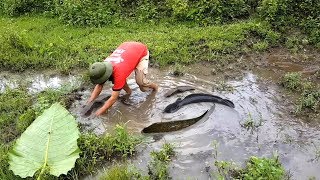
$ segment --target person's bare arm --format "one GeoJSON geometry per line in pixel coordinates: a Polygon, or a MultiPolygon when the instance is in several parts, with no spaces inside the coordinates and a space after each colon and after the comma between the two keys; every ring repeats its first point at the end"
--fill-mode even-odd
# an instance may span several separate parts
{"type": "Polygon", "coordinates": [[[99,84],[97,84],[94,89],[88,101],[86,102],[89,103],[91,102],[98,97],[102,90],[103,89],[103,85],[99,84]]]}
{"type": "Polygon", "coordinates": [[[102,114],[106,113],[106,112],[117,100],[119,96],[120,92],[121,91],[112,91],[111,96],[105,103],[101,108],[96,111],[95,115],[98,116],[102,115],[102,114]]]}

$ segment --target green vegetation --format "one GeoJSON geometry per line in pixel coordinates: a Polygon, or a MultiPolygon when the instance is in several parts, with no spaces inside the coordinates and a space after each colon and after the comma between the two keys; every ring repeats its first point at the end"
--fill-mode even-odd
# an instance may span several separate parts
{"type": "Polygon", "coordinates": [[[155,151],[151,152],[152,160],[149,164],[148,167],[149,172],[148,173],[150,177],[150,179],[158,179],[162,180],[166,179],[170,179],[169,173],[168,170],[168,166],[172,156],[174,156],[174,152],[173,147],[171,144],[165,143],[162,147],[162,149],[158,152],[155,151]]]}
{"type": "Polygon", "coordinates": [[[248,179],[246,180],[253,179],[251,180],[263,178],[264,179],[270,179],[279,180],[284,179],[285,175],[285,171],[283,167],[279,161],[277,157],[269,158],[261,158],[253,156],[252,156],[247,163],[245,168],[241,170],[238,177],[236,178],[243,179],[248,179]]]}
{"type": "Polygon", "coordinates": [[[0,21],[1,28],[0,33],[0,67],[17,71],[22,71],[26,69],[55,68],[66,74],[72,68],[87,68],[88,64],[102,59],[116,48],[121,42],[131,40],[144,42],[151,50],[152,61],[162,66],[169,64],[183,65],[203,61],[212,61],[217,62],[226,60],[228,55],[236,56],[240,53],[254,51],[264,51],[272,46],[283,45],[296,51],[308,45],[320,48],[320,20],[318,14],[320,14],[320,2],[316,0],[303,0],[297,4],[291,0],[232,0],[228,1],[216,0],[166,0],[161,2],[154,0],[122,0],[118,1],[86,0],[82,1],[68,0],[61,1],[51,0],[42,1],[36,0],[25,1],[21,0],[14,1],[8,0],[3,0],[0,7],[3,11],[0,21]]]}
{"type": "MultiPolygon", "coordinates": [[[[7,88],[4,92],[0,94],[0,106],[1,110],[0,117],[0,126],[1,130],[0,137],[0,163],[1,161],[0,179],[5,179],[12,180],[19,179],[19,177],[14,175],[12,171],[9,170],[8,153],[15,141],[20,135],[43,111],[54,103],[59,102],[66,107],[70,106],[71,102],[77,94],[75,90],[79,87],[69,86],[58,89],[48,89],[39,93],[33,94],[29,93],[27,89],[21,87],[14,89],[7,88]]],[[[91,174],[96,172],[98,166],[100,166],[112,157],[133,155],[134,151],[136,145],[141,142],[141,138],[128,134],[124,126],[118,125],[115,129],[114,133],[100,137],[90,133],[81,135],[78,141],[78,145],[81,151],[80,157],[76,162],[75,168],[68,172],[68,174],[58,177],[69,179],[76,178],[82,175],[91,174]]],[[[56,178],[47,174],[49,172],[44,172],[44,176],[49,179],[56,179],[56,178]]]]}
{"type": "Polygon", "coordinates": [[[132,166],[124,165],[116,165],[105,171],[103,175],[100,178],[100,180],[128,180],[132,179],[149,180],[161,180],[172,179],[169,175],[168,168],[169,162],[171,161],[171,157],[174,156],[174,152],[172,144],[164,143],[160,151],[156,152],[157,151],[152,151],[150,154],[152,158],[148,165],[148,174],[147,176],[143,176],[139,171],[139,170],[132,166]]]}
{"type": "Polygon", "coordinates": [[[252,131],[257,131],[257,130],[261,125],[262,127],[262,123],[263,121],[261,116],[258,121],[253,119],[251,113],[249,113],[248,115],[248,119],[247,117],[244,122],[240,124],[241,126],[242,127],[246,129],[248,131],[250,130],[252,134],[254,132],[252,131]]]}
{"type": "Polygon", "coordinates": [[[288,73],[286,74],[285,74],[281,82],[282,85],[287,89],[300,94],[299,101],[298,99],[296,110],[297,113],[306,112],[308,113],[310,111],[316,113],[320,110],[320,88],[318,84],[314,83],[313,83],[309,80],[301,77],[303,76],[299,73],[288,73]]]}
{"type": "Polygon", "coordinates": [[[285,179],[286,173],[284,168],[279,161],[278,156],[274,156],[270,158],[262,157],[251,156],[246,163],[245,167],[241,168],[235,163],[231,161],[219,161],[218,158],[218,149],[217,151],[218,146],[217,142],[214,142],[214,157],[215,161],[214,164],[218,171],[214,174],[217,179],[241,179],[246,180],[265,179],[269,179],[280,180],[285,179]]]}
{"type": "Polygon", "coordinates": [[[28,94],[26,89],[20,88],[22,89],[7,89],[4,93],[0,94],[0,127],[1,131],[0,138],[0,144],[7,143],[8,143],[13,140],[18,136],[19,136],[19,132],[16,126],[17,122],[17,118],[22,114],[27,111],[27,110],[32,104],[32,97],[28,94]]]}
{"type": "Polygon", "coordinates": [[[287,89],[294,91],[301,91],[303,88],[303,84],[302,77],[301,73],[294,72],[292,73],[286,73],[283,78],[281,84],[287,89]]]}
{"type": "Polygon", "coordinates": [[[115,165],[106,171],[99,179],[102,180],[124,180],[141,179],[149,179],[146,177],[142,177],[142,175],[136,169],[128,167],[129,166],[121,165],[115,165]]]}
{"type": "Polygon", "coordinates": [[[38,115],[42,114],[43,110],[50,107],[54,102],[59,102],[65,106],[68,107],[73,100],[72,98],[74,94],[73,90],[79,87],[74,87],[70,86],[69,89],[63,88],[55,90],[53,89],[48,89],[39,93],[35,95],[31,95],[26,88],[20,87],[22,88],[12,89],[7,88],[4,93],[0,94],[0,111],[1,109],[0,118],[0,127],[2,130],[0,136],[0,142],[5,143],[9,142],[17,138],[34,120],[38,115]]]}
{"type": "Polygon", "coordinates": [[[135,150],[136,145],[142,142],[142,140],[140,137],[134,136],[128,133],[125,126],[117,125],[114,130],[114,133],[101,136],[98,136],[92,133],[86,133],[81,135],[78,141],[78,145],[81,151],[80,157],[76,162],[76,167],[67,175],[72,176],[79,177],[83,175],[92,174],[97,172],[98,167],[103,167],[101,166],[112,158],[119,157],[124,157],[133,155],[135,150]]]}
{"type": "Polygon", "coordinates": [[[218,81],[215,85],[214,83],[213,90],[216,90],[220,92],[226,91],[227,92],[232,92],[234,91],[234,87],[226,82],[227,81],[221,80],[222,81],[218,81]]]}
{"type": "Polygon", "coordinates": [[[40,172],[36,179],[41,179],[46,171],[51,174],[57,177],[62,174],[67,174],[67,172],[73,168],[76,160],[79,156],[79,149],[77,145],[77,140],[79,137],[80,132],[79,132],[75,118],[62,106],[58,103],[54,103],[51,107],[45,110],[22,134],[17,140],[9,155],[9,160],[10,168],[15,174],[23,178],[29,177],[33,177],[38,170],[40,172]]]}
{"type": "Polygon", "coordinates": [[[47,18],[39,16],[23,17],[13,19],[9,18],[0,18],[0,24],[5,25],[0,31],[0,42],[2,45],[0,48],[0,63],[1,67],[15,71],[21,71],[29,69],[54,68],[66,73],[69,69],[87,67],[90,63],[101,60],[114,50],[121,42],[130,40],[141,41],[147,44],[151,53],[151,63],[163,66],[171,64],[183,65],[203,61],[209,61],[220,63],[231,58],[225,54],[236,54],[242,51],[246,51],[255,43],[267,41],[270,46],[278,41],[280,35],[272,30],[268,24],[254,20],[248,20],[228,25],[201,27],[197,26],[191,27],[187,24],[182,24],[176,25],[165,23],[153,24],[149,22],[145,22],[137,23],[126,20],[119,22],[119,26],[107,26],[99,28],[85,27],[81,28],[64,25],[56,19],[47,18]]]}

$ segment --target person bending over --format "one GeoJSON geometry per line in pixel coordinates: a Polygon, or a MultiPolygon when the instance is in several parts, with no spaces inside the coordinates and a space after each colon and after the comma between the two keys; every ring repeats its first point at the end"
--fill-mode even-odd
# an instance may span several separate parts
{"type": "Polygon", "coordinates": [[[92,93],[90,97],[86,103],[89,103],[96,99],[102,91],[104,83],[107,81],[111,81],[113,84],[111,96],[105,103],[101,108],[96,111],[95,115],[98,116],[105,113],[117,100],[122,89],[126,91],[126,96],[130,96],[132,92],[130,88],[127,83],[127,77],[135,70],[135,79],[141,91],[145,92],[149,89],[158,90],[158,85],[149,81],[146,77],[148,72],[149,56],[149,52],[146,45],[139,42],[124,42],[109,56],[102,62],[96,62],[90,65],[89,69],[89,73],[90,79],[92,83],[96,84],[92,93]]]}

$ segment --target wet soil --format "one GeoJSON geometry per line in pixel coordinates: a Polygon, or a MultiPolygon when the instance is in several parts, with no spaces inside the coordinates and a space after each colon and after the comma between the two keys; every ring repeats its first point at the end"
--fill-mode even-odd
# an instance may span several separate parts
{"type": "MultiPolygon", "coordinates": [[[[206,62],[184,67],[185,75],[180,77],[172,76],[172,69],[150,69],[150,79],[160,85],[159,91],[155,93],[149,92],[141,92],[135,83],[133,74],[127,81],[133,92],[127,104],[116,102],[108,112],[99,118],[93,117],[82,117],[80,109],[90,96],[93,86],[77,92],[82,98],[72,104],[70,110],[85,130],[90,130],[98,134],[102,134],[111,131],[117,123],[125,123],[131,133],[140,134],[142,129],[153,123],[193,118],[201,115],[211,107],[212,103],[202,103],[186,105],[175,113],[163,113],[164,108],[169,104],[192,93],[210,93],[230,100],[235,103],[235,108],[231,108],[217,104],[214,111],[207,117],[188,127],[178,131],[156,134],[144,134],[149,140],[147,144],[139,147],[138,154],[130,161],[143,171],[147,173],[147,164],[150,160],[150,152],[161,148],[164,142],[172,143],[175,147],[176,155],[170,166],[170,175],[175,179],[214,179],[213,174],[215,170],[213,152],[218,151],[218,160],[233,161],[242,166],[250,156],[262,156],[271,157],[273,153],[277,153],[286,170],[291,173],[292,179],[307,179],[311,177],[320,178],[320,162],[319,158],[320,138],[320,119],[312,119],[307,121],[302,117],[298,117],[293,114],[294,103],[297,98],[294,93],[285,90],[277,84],[285,72],[301,72],[315,82],[319,84],[319,77],[320,54],[309,52],[302,54],[293,55],[289,52],[282,50],[275,49],[265,53],[245,55],[239,57],[235,62],[225,66],[206,62]],[[183,92],[166,98],[165,93],[178,86],[191,86],[196,90],[183,92]],[[250,118],[255,122],[262,125],[252,129],[243,128],[243,124],[250,118]],[[216,150],[212,144],[215,140],[219,144],[216,150]]],[[[111,85],[105,85],[103,93],[107,94],[111,92],[111,85]]],[[[87,179],[97,179],[98,175],[84,178],[87,179]]],[[[0,84],[6,84],[3,77],[0,84]]],[[[41,82],[36,87],[41,86],[41,82]]]]}

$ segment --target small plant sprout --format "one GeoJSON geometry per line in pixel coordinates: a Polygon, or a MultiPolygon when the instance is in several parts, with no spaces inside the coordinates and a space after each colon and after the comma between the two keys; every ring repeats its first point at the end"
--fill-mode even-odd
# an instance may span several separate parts
{"type": "Polygon", "coordinates": [[[221,92],[223,91],[228,92],[233,92],[235,90],[233,86],[229,84],[225,81],[219,81],[213,88],[214,91],[215,89],[221,92]]]}
{"type": "Polygon", "coordinates": [[[215,140],[212,142],[213,150],[213,156],[216,161],[218,157],[218,150],[219,142],[218,144],[217,140],[215,140]]]}
{"type": "Polygon", "coordinates": [[[252,135],[253,131],[257,131],[259,127],[263,125],[263,123],[262,125],[263,120],[261,116],[261,114],[259,120],[257,121],[254,120],[250,112],[248,114],[248,118],[242,123],[240,123],[241,127],[246,128],[247,132],[248,131],[250,130],[252,135]]]}
{"type": "Polygon", "coordinates": [[[320,147],[318,146],[313,142],[311,143],[314,145],[315,151],[315,158],[311,160],[315,161],[318,161],[320,158],[320,147]]]}

